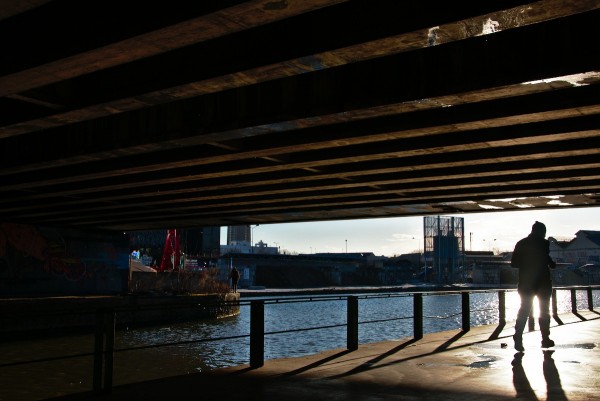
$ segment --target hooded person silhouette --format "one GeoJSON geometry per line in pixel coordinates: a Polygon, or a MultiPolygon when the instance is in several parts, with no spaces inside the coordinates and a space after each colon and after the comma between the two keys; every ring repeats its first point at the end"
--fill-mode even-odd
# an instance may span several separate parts
{"type": "Polygon", "coordinates": [[[513,337],[516,351],[524,351],[522,340],[523,331],[531,310],[534,298],[538,297],[540,315],[538,320],[542,337],[542,348],[554,347],[554,341],[550,339],[550,302],[552,291],[552,285],[550,269],[556,268],[556,264],[549,255],[549,242],[546,238],[546,227],[543,223],[536,221],[532,227],[531,234],[517,242],[511,258],[511,265],[519,269],[519,276],[518,291],[521,301],[515,325],[515,333],[513,337]]]}

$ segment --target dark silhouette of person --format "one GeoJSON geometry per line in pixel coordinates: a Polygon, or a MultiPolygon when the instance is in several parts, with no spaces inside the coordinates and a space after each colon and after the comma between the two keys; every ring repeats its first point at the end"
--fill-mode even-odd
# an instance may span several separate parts
{"type": "Polygon", "coordinates": [[[517,242],[511,258],[511,265],[519,269],[518,291],[521,301],[515,325],[515,333],[513,337],[516,351],[524,351],[522,340],[522,335],[533,304],[533,299],[537,296],[539,304],[540,315],[538,320],[542,337],[542,348],[554,347],[554,341],[550,339],[550,300],[552,292],[552,285],[550,269],[556,268],[556,264],[549,255],[549,242],[546,238],[546,227],[543,223],[536,221],[532,227],[531,234],[517,242]]]}
{"type": "Polygon", "coordinates": [[[240,273],[238,269],[234,266],[231,271],[230,273],[231,285],[233,292],[237,292],[237,287],[240,276],[240,273]]]}

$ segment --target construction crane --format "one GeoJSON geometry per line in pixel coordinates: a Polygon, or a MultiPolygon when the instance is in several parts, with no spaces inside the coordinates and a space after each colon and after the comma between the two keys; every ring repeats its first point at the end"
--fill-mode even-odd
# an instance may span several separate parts
{"type": "Polygon", "coordinates": [[[158,267],[158,272],[170,271],[172,270],[176,271],[179,270],[180,264],[180,241],[179,236],[176,229],[170,229],[167,231],[167,235],[160,265],[158,267]]]}

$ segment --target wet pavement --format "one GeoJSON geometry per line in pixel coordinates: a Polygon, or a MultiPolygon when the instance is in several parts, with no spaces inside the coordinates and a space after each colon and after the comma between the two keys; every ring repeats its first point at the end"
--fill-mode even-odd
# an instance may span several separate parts
{"type": "Polygon", "coordinates": [[[559,321],[553,320],[551,336],[557,345],[550,349],[542,349],[540,331],[525,332],[524,338],[525,353],[515,352],[511,335],[515,332],[511,322],[504,327],[492,326],[473,327],[468,333],[458,330],[424,335],[423,340],[403,339],[360,345],[357,351],[333,350],[306,357],[267,360],[263,367],[253,369],[246,365],[114,387],[111,394],[97,395],[83,393],[52,399],[64,401],[95,400],[143,401],[160,400],[300,400],[356,401],[365,400],[478,400],[570,400],[600,400],[600,313],[595,311],[561,315],[559,321]]]}

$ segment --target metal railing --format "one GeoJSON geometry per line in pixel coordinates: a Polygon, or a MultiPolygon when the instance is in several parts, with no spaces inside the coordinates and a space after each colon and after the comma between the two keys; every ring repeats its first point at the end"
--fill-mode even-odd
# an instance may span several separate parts
{"type": "MultiPolygon", "coordinates": [[[[471,327],[471,293],[496,293],[498,298],[498,324],[504,326],[506,322],[506,292],[514,292],[516,289],[488,289],[480,290],[414,292],[383,293],[356,295],[324,295],[292,297],[282,297],[242,300],[234,304],[238,306],[250,306],[250,327],[249,334],[211,338],[207,338],[115,349],[115,333],[118,312],[131,312],[125,309],[106,308],[95,311],[94,353],[76,355],[76,357],[93,356],[93,392],[98,393],[109,393],[113,387],[114,363],[114,355],[118,352],[125,352],[143,349],[213,341],[222,341],[249,337],[249,363],[252,368],[264,366],[265,354],[265,337],[287,333],[346,327],[346,348],[351,351],[359,348],[359,325],[386,322],[412,318],[414,339],[422,339],[424,334],[424,320],[430,318],[448,318],[461,315],[461,331],[469,331],[471,327]],[[335,301],[346,301],[346,315],[343,323],[265,332],[265,306],[276,304],[306,302],[335,301]],[[402,316],[359,322],[359,301],[385,297],[412,297],[413,312],[412,316],[402,316]],[[461,300],[460,312],[446,317],[424,315],[424,296],[459,295],[461,300]]],[[[571,291],[571,312],[577,315],[577,292],[585,292],[587,296],[587,306],[590,311],[594,311],[593,291],[600,290],[600,286],[579,286],[575,287],[557,287],[553,289],[552,304],[552,312],[555,318],[558,314],[557,291],[571,291]]],[[[530,316],[530,330],[533,330],[533,317],[530,316]]]]}

